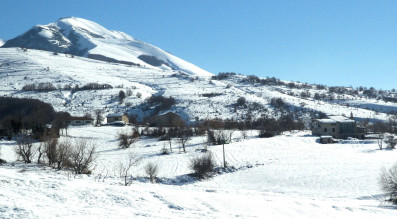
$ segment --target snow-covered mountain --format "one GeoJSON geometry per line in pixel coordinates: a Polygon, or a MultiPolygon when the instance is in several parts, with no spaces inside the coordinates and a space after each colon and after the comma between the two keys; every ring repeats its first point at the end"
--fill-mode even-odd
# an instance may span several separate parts
{"type": "Polygon", "coordinates": [[[4,45],[5,44],[5,40],[1,39],[0,40],[0,47],[4,45]]]}
{"type": "Polygon", "coordinates": [[[138,40],[120,31],[111,31],[96,23],[85,19],[73,17],[59,19],[57,22],[46,25],[37,25],[18,37],[8,40],[2,47],[6,48],[13,47],[21,47],[33,49],[44,50],[52,52],[72,54],[78,56],[86,57],[99,60],[139,66],[146,66],[158,69],[169,70],[179,70],[194,75],[211,76],[212,74],[161,49],[157,47],[138,40]]]}

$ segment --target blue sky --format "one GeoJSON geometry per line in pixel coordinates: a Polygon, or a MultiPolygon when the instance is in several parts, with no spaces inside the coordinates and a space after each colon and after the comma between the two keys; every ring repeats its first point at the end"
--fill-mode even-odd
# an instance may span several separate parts
{"type": "Polygon", "coordinates": [[[155,45],[204,69],[214,73],[231,71],[246,74],[252,74],[263,77],[272,76],[287,80],[334,85],[375,87],[385,89],[397,88],[397,1],[343,0],[326,1],[316,0],[311,1],[257,0],[238,1],[234,0],[193,1],[187,0],[148,0],[92,1],[70,0],[66,1],[56,0],[49,1],[39,0],[30,1],[10,0],[0,0],[0,38],[9,39],[23,33],[36,24],[47,24],[55,21],[61,17],[74,16],[92,20],[111,30],[120,30],[138,39],[155,45]]]}

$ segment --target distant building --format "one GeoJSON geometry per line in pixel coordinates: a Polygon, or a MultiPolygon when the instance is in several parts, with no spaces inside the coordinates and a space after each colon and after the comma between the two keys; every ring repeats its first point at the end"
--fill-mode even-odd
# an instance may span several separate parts
{"type": "Polygon", "coordinates": [[[94,119],[87,117],[74,117],[76,116],[72,117],[67,121],[68,126],[69,125],[75,126],[84,125],[93,125],[93,123],[94,119]]]}
{"type": "Polygon", "coordinates": [[[362,139],[365,137],[365,129],[357,127],[357,125],[351,114],[351,119],[343,116],[329,116],[324,119],[314,119],[311,125],[312,134],[319,136],[331,136],[337,139],[345,139],[349,137],[357,138],[362,139]]]}
{"type": "Polygon", "coordinates": [[[129,119],[127,114],[125,113],[111,113],[113,114],[108,114],[107,117],[107,121],[108,125],[110,123],[119,122],[123,122],[127,124],[129,123],[129,119]]]}

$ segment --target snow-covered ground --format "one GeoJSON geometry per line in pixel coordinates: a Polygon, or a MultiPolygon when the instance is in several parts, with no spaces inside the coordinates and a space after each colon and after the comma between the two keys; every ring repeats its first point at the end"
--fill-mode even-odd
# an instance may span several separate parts
{"type": "MultiPolygon", "coordinates": [[[[220,172],[210,179],[201,181],[196,181],[188,175],[191,171],[188,167],[189,159],[203,154],[197,150],[204,147],[205,137],[195,137],[188,142],[187,153],[179,153],[177,142],[172,142],[173,150],[169,155],[161,155],[160,151],[164,146],[168,148],[169,143],[150,139],[140,139],[133,148],[123,150],[118,148],[116,138],[118,132],[128,130],[130,127],[74,127],[69,130],[70,138],[88,139],[97,146],[97,158],[92,175],[73,177],[63,171],[57,171],[44,167],[14,163],[13,141],[0,140],[1,157],[10,163],[0,167],[0,218],[88,217],[135,218],[200,218],[204,217],[217,218],[292,218],[396,218],[397,210],[382,203],[384,199],[378,180],[382,168],[391,166],[396,160],[397,151],[378,150],[377,144],[331,144],[325,145],[316,143],[316,137],[310,136],[308,132],[287,133],[273,138],[261,139],[255,137],[255,131],[249,132],[250,138],[243,140],[238,132],[234,133],[232,143],[225,145],[226,160],[230,168],[225,172],[220,172]],[[123,186],[123,181],[117,173],[117,164],[125,161],[129,152],[135,152],[143,160],[130,171],[135,179],[130,186],[123,186]],[[158,183],[152,184],[146,179],[143,168],[149,161],[159,165],[158,183]]],[[[210,151],[214,154],[218,167],[222,165],[222,146],[209,146],[210,151]]]]}
{"type": "MultiPolygon", "coordinates": [[[[73,115],[82,115],[86,113],[92,113],[96,109],[102,109],[107,113],[129,111],[144,117],[142,105],[147,97],[153,94],[175,97],[177,104],[169,110],[177,113],[187,120],[192,121],[199,119],[215,118],[241,120],[247,115],[247,109],[235,109],[235,104],[239,97],[245,97],[249,104],[255,103],[259,104],[259,108],[251,111],[252,117],[257,118],[264,114],[274,116],[275,108],[269,104],[272,98],[282,98],[289,106],[306,111],[320,111],[327,114],[348,115],[352,112],[356,118],[365,118],[383,120],[387,120],[389,111],[397,111],[396,104],[383,102],[382,100],[368,99],[346,95],[343,101],[332,101],[316,100],[312,98],[301,98],[298,94],[305,90],[299,89],[292,89],[282,86],[264,86],[241,82],[246,76],[239,75],[223,80],[213,80],[206,76],[184,74],[178,71],[132,66],[121,64],[109,63],[80,57],[62,54],[55,55],[50,52],[29,49],[25,52],[18,48],[0,48],[0,96],[6,96],[36,98],[52,104],[56,110],[69,112],[73,115]],[[47,92],[20,91],[25,84],[36,84],[49,82],[58,88],[63,88],[66,84],[72,87],[81,86],[90,83],[110,84],[114,89],[71,92],[67,90],[58,90],[47,92]],[[132,95],[127,97],[122,105],[118,103],[118,94],[120,90],[127,92],[130,88],[132,95]],[[297,95],[287,95],[292,91],[297,95]]],[[[309,90],[310,93],[327,91],[309,90]]]]}

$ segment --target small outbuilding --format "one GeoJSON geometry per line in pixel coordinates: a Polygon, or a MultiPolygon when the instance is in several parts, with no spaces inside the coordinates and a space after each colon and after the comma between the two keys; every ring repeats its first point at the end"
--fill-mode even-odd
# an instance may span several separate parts
{"type": "Polygon", "coordinates": [[[70,118],[67,122],[68,125],[76,126],[85,125],[93,125],[93,121],[95,120],[89,117],[84,116],[82,117],[72,116],[74,117],[70,117],[70,118]]]}
{"type": "Polygon", "coordinates": [[[110,124],[108,123],[121,122],[125,122],[123,123],[127,124],[129,123],[129,119],[127,114],[125,113],[111,113],[113,114],[108,114],[107,117],[107,123],[110,124]]]}

